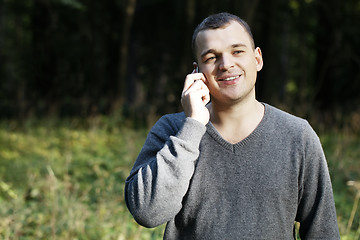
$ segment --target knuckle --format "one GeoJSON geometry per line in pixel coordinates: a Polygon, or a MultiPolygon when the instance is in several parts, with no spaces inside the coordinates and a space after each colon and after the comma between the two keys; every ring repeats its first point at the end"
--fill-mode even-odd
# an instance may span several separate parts
{"type": "Polygon", "coordinates": [[[188,81],[193,79],[194,75],[195,74],[187,74],[186,79],[188,81]]]}

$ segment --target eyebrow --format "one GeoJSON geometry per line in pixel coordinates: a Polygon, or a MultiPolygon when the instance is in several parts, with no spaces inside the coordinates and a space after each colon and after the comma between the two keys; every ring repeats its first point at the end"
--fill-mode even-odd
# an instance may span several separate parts
{"type": "Polygon", "coordinates": [[[247,45],[242,43],[237,43],[239,44],[234,44],[233,43],[232,48],[241,47],[247,47],[247,45]]]}
{"type": "MultiPolygon", "coordinates": [[[[202,58],[206,55],[210,53],[216,54],[217,51],[214,49],[208,49],[208,50],[204,52],[201,54],[201,58],[202,58]]],[[[233,44],[232,43],[231,48],[244,47],[248,47],[244,44],[242,43],[236,43],[238,44],[233,44]]]]}

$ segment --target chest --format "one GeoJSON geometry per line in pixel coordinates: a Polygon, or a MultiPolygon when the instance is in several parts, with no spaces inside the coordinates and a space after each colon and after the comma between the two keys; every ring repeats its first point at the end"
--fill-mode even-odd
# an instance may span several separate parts
{"type": "Polygon", "coordinates": [[[290,219],[295,218],[298,200],[299,184],[298,178],[300,154],[293,150],[288,146],[269,143],[263,143],[259,142],[242,146],[229,145],[226,147],[212,139],[205,139],[200,146],[200,154],[192,180],[191,180],[188,192],[184,199],[184,207],[183,216],[197,216],[198,220],[202,219],[207,222],[210,219],[224,219],[224,222],[229,222],[225,219],[231,219],[235,214],[238,222],[252,222],[266,221],[266,219],[278,219],[289,224],[293,223],[290,219]],[[233,146],[232,150],[228,147],[233,146]],[[208,212],[211,208],[211,214],[208,212]]]}
{"type": "Polygon", "coordinates": [[[196,189],[204,195],[208,196],[214,193],[220,194],[233,200],[235,199],[248,198],[251,202],[251,198],[262,199],[268,198],[272,196],[275,198],[284,197],[288,197],[287,194],[295,193],[298,189],[299,155],[284,148],[273,146],[269,146],[265,148],[261,146],[244,147],[233,151],[225,150],[220,145],[213,144],[212,147],[201,146],[201,152],[196,167],[192,183],[196,189]]]}

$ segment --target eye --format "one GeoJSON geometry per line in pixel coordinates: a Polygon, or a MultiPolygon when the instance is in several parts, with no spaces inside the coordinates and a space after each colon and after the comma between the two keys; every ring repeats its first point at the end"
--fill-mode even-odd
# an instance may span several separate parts
{"type": "Polygon", "coordinates": [[[237,50],[233,52],[234,55],[238,55],[243,53],[246,51],[242,50],[237,50]]]}
{"type": "Polygon", "coordinates": [[[204,62],[207,63],[211,62],[216,60],[216,56],[210,56],[206,58],[204,58],[204,62]]]}

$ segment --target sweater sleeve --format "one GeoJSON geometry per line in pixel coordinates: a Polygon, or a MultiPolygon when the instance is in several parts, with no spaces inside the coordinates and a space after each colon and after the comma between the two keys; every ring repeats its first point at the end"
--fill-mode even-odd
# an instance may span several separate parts
{"type": "Polygon", "coordinates": [[[171,119],[167,117],[162,117],[154,126],[149,133],[144,145],[125,183],[125,198],[127,206],[136,221],[141,225],[148,227],[155,227],[167,222],[176,216],[182,207],[182,200],[188,189],[189,183],[195,168],[195,163],[199,155],[199,145],[202,137],[206,131],[206,127],[192,118],[181,119],[171,119]],[[173,121],[182,121],[178,128],[173,121]]]}
{"type": "Polygon", "coordinates": [[[339,231],[337,221],[332,189],[331,182],[325,157],[320,141],[316,134],[309,125],[308,127],[304,132],[304,157],[301,169],[300,180],[301,185],[300,187],[298,213],[296,221],[300,222],[300,235],[301,239],[313,240],[317,239],[336,240],[340,239],[339,231]]]}

